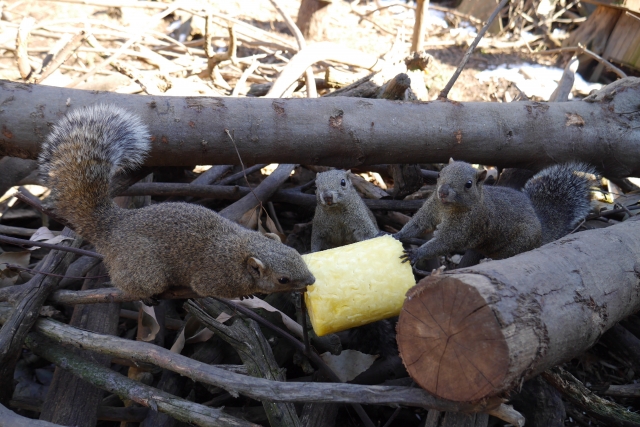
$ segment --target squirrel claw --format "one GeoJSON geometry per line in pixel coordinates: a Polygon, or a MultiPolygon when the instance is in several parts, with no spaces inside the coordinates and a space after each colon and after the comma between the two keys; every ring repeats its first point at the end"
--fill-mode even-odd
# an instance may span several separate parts
{"type": "Polygon", "coordinates": [[[408,262],[409,260],[410,264],[414,264],[417,260],[414,250],[410,249],[405,249],[403,254],[400,257],[402,261],[402,263],[408,262]]]}
{"type": "Polygon", "coordinates": [[[240,301],[243,301],[245,299],[252,299],[256,296],[252,294],[250,294],[248,295],[241,296],[239,297],[240,301]]]}

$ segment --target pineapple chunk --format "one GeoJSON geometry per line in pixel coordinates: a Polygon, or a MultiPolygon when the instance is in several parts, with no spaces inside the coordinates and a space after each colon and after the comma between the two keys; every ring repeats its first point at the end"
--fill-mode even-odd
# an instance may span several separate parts
{"type": "Polygon", "coordinates": [[[319,336],[340,331],[398,315],[402,307],[407,290],[416,284],[410,264],[401,262],[400,257],[403,252],[402,244],[391,236],[387,235],[376,238],[329,250],[303,255],[303,259],[316,279],[314,285],[308,286],[305,298],[314,332],[319,336]]]}

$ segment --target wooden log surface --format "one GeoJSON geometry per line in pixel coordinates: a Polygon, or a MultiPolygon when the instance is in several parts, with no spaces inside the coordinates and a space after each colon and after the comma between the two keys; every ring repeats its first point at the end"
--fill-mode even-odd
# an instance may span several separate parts
{"type": "Polygon", "coordinates": [[[640,97],[640,78],[626,78],[612,84],[583,101],[558,103],[519,102],[515,104],[443,101],[416,103],[342,97],[311,99],[271,99],[143,96],[77,90],[0,81],[0,154],[26,158],[36,158],[40,144],[52,124],[68,111],[86,105],[98,103],[113,103],[135,112],[149,125],[154,147],[145,165],[238,164],[238,155],[225,130],[232,134],[245,163],[296,163],[348,167],[368,164],[446,162],[451,157],[475,163],[534,169],[550,164],[574,159],[592,163],[609,177],[640,176],[640,131],[637,101],[640,97]]]}
{"type": "Polygon", "coordinates": [[[640,307],[640,222],[635,218],[605,229],[587,231],[565,237],[535,250],[509,258],[426,278],[409,291],[397,327],[399,349],[407,370],[414,380],[427,391],[439,397],[456,401],[472,401],[495,395],[518,385],[521,381],[580,354],[594,344],[604,332],[640,307]]]}

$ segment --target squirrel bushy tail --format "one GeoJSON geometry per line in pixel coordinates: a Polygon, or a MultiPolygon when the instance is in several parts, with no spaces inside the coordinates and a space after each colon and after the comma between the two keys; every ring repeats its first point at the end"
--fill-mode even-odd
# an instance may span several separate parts
{"type": "Polygon", "coordinates": [[[551,242],[571,232],[590,211],[590,187],[594,181],[596,170],[588,164],[576,162],[564,163],[546,168],[535,175],[525,184],[524,191],[530,199],[542,226],[542,245],[551,242]]]}
{"type": "Polygon", "coordinates": [[[150,148],[150,135],[145,125],[134,115],[120,108],[109,105],[96,105],[72,111],[54,125],[51,132],[42,145],[42,150],[38,160],[41,177],[52,190],[52,196],[56,211],[71,222],[79,233],[93,240],[100,221],[108,220],[117,208],[110,198],[109,184],[116,171],[134,169],[143,162],[150,148]]]}

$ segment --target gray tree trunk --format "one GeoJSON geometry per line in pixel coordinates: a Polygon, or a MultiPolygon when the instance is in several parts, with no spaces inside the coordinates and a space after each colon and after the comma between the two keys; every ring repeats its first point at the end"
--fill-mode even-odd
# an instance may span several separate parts
{"type": "Polygon", "coordinates": [[[499,166],[538,169],[546,165],[571,160],[580,160],[594,164],[609,177],[640,176],[640,77],[619,80],[583,101],[552,103],[525,102],[499,103],[440,101],[424,103],[403,103],[395,101],[341,97],[310,99],[272,99],[142,96],[77,90],[0,81],[1,126],[0,154],[34,159],[39,151],[39,145],[53,123],[70,110],[94,103],[114,103],[139,115],[150,128],[153,140],[153,150],[145,165],[238,164],[238,156],[226,130],[232,135],[245,164],[270,163],[312,164],[345,167],[385,163],[410,163],[447,162],[451,157],[469,162],[499,166]]]}

